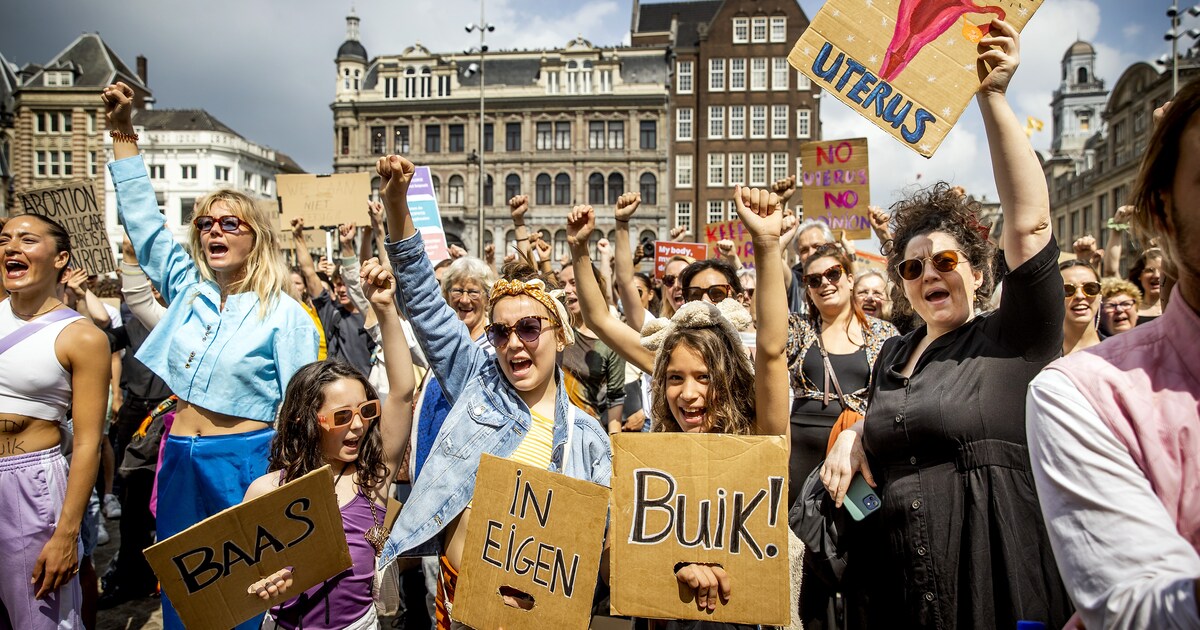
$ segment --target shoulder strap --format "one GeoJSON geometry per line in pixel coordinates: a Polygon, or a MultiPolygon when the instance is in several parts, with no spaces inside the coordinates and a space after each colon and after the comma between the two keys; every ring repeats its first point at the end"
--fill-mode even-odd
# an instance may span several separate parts
{"type": "Polygon", "coordinates": [[[33,321],[24,324],[4,337],[0,341],[0,355],[50,324],[81,315],[71,309],[65,308],[60,310],[56,310],[46,314],[33,321]]]}
{"type": "Polygon", "coordinates": [[[830,398],[830,386],[831,380],[838,399],[844,410],[849,408],[846,402],[827,352],[823,346],[821,327],[815,327],[816,335],[816,343],[821,354],[825,376],[824,377],[824,389],[823,404],[828,405],[830,398]]]}

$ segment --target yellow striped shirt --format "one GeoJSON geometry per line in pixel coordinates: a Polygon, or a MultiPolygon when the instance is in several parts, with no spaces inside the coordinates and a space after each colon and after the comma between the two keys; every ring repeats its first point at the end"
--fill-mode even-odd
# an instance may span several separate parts
{"type": "Polygon", "coordinates": [[[531,410],[531,427],[527,434],[510,457],[512,460],[544,470],[548,469],[550,465],[553,446],[553,437],[554,421],[531,410]]]}

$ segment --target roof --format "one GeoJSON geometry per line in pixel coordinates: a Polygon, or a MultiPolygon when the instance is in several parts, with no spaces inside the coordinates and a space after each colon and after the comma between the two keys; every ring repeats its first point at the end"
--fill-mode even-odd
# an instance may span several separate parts
{"type": "Polygon", "coordinates": [[[19,80],[13,68],[4,57],[0,53],[0,107],[3,107],[11,111],[11,101],[13,93],[17,90],[20,85],[19,80]]]}
{"type": "Polygon", "coordinates": [[[348,57],[360,58],[364,61],[368,60],[367,52],[361,41],[350,39],[344,42],[338,49],[337,58],[348,57]]]}
{"type": "MultiPolygon", "coordinates": [[[[536,82],[541,69],[541,62],[539,58],[531,56],[514,58],[494,57],[485,56],[483,70],[485,85],[490,86],[498,85],[521,86],[527,86],[536,82]]],[[[473,60],[466,58],[457,62],[459,74],[459,85],[466,87],[479,87],[479,73],[473,73],[468,78],[463,71],[473,63],[478,64],[478,59],[473,60]]]]}
{"type": "Polygon", "coordinates": [[[45,70],[71,70],[75,72],[73,86],[104,87],[116,81],[121,81],[148,93],[149,90],[138,77],[100,37],[97,33],[84,33],[29,78],[23,87],[45,87],[45,70]]]}
{"type": "Polygon", "coordinates": [[[149,131],[211,131],[227,133],[241,137],[238,133],[230,128],[203,109],[141,109],[135,111],[133,121],[136,126],[140,126],[149,131]]]}
{"type": "Polygon", "coordinates": [[[1089,43],[1082,40],[1078,40],[1072,44],[1064,54],[1063,61],[1073,56],[1080,55],[1095,55],[1095,48],[1089,43]]]}
{"type": "Polygon", "coordinates": [[[641,33],[670,31],[673,16],[678,18],[678,26],[675,43],[682,46],[693,46],[699,41],[698,29],[701,24],[709,24],[722,6],[722,0],[699,0],[689,1],[646,4],[640,4],[636,32],[641,33]]]}
{"type": "Polygon", "coordinates": [[[281,172],[287,174],[301,174],[306,173],[303,167],[298,164],[292,157],[280,151],[275,150],[276,163],[281,172]]]}
{"type": "Polygon", "coordinates": [[[621,57],[621,77],[625,83],[648,84],[653,83],[667,85],[669,77],[669,67],[665,55],[631,55],[621,57]]]}

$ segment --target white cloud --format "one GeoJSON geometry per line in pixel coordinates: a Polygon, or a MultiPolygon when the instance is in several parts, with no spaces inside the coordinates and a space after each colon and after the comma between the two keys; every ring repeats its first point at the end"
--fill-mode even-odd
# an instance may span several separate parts
{"type": "Polygon", "coordinates": [[[1122,35],[1127,39],[1137,39],[1142,33],[1144,29],[1142,24],[1136,23],[1131,23],[1122,28],[1122,35]]]}

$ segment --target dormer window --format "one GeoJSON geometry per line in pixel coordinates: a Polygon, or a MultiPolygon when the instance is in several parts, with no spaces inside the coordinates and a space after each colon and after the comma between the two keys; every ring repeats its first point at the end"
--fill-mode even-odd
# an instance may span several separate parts
{"type": "Polygon", "coordinates": [[[46,86],[65,87],[73,86],[73,73],[69,71],[47,71],[45,74],[45,82],[46,86]]]}

